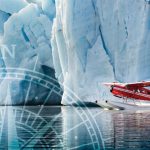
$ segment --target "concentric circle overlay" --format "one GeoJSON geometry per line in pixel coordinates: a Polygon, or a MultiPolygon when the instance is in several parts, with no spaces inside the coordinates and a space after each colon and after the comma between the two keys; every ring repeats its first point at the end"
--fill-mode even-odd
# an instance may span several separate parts
{"type": "MultiPolygon", "coordinates": [[[[68,106],[45,106],[46,102],[53,92],[59,96],[63,95],[62,94],[62,89],[55,85],[55,79],[38,72],[20,68],[0,68],[0,79],[3,80],[9,81],[8,83],[16,81],[21,81],[23,80],[29,83],[28,89],[26,91],[25,101],[27,100],[31,90],[32,84],[36,84],[48,90],[47,97],[43,101],[43,105],[33,106],[0,106],[0,127],[1,131],[0,140],[0,149],[6,148],[11,149],[51,149],[83,149],[87,146],[95,150],[101,149],[105,149],[103,140],[100,129],[99,129],[95,119],[86,106],[85,107],[75,108],[71,106],[68,108],[74,109],[75,113],[72,117],[77,117],[81,120],[74,125],[68,127],[68,122],[70,122],[66,109],[68,106]],[[76,135],[76,131],[80,126],[84,127],[86,134],[86,138],[89,140],[87,144],[75,145],[70,143],[75,143],[75,141],[68,141],[72,139],[77,141],[79,137],[73,134],[74,132],[76,135]],[[68,140],[69,136],[75,136],[72,138],[68,140]],[[4,69],[7,71],[2,73],[4,69]]],[[[68,89],[70,93],[67,95],[72,102],[77,103],[74,98],[78,99],[81,104],[82,100],[74,93],[68,89]]],[[[7,91],[7,95],[5,101],[11,101],[10,87],[8,84],[6,91],[7,91]]],[[[35,99],[38,99],[38,96],[35,96],[35,99]]]]}

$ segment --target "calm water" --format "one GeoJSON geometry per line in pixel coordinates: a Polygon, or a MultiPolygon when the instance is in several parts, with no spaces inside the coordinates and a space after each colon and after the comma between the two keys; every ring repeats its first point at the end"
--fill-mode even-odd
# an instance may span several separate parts
{"type": "Polygon", "coordinates": [[[9,149],[13,150],[26,149],[49,149],[80,150],[105,149],[111,150],[116,149],[121,150],[125,149],[138,150],[150,150],[150,111],[108,111],[98,108],[93,108],[65,107],[45,107],[41,106],[31,107],[12,107],[0,107],[0,145],[0,149],[9,149]]]}

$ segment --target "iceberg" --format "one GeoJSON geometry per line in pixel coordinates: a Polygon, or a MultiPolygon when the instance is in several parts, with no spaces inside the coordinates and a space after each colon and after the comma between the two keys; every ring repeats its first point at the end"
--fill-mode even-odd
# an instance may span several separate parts
{"type": "MultiPolygon", "coordinates": [[[[71,98],[77,101],[81,100],[83,102],[93,102],[96,100],[100,100],[112,98],[107,89],[101,84],[104,82],[111,82],[115,81],[124,82],[133,82],[150,79],[150,67],[149,60],[150,56],[149,45],[150,19],[149,4],[149,0],[138,1],[136,0],[132,0],[132,5],[130,0],[123,1],[117,0],[54,0],[7,0],[9,1],[0,0],[0,36],[1,54],[0,65],[3,69],[3,72],[7,72],[7,68],[21,68],[46,75],[47,76],[52,77],[59,82],[58,87],[63,89],[62,104],[66,105],[70,104],[71,98]]],[[[11,83],[11,97],[22,97],[20,101],[14,101],[14,103],[24,103],[25,94],[29,86],[24,80],[26,76],[21,81],[11,83]]],[[[31,104],[32,101],[41,102],[35,99],[37,92],[44,96],[48,91],[39,87],[34,84],[28,94],[28,98],[31,104]]],[[[0,88],[8,86],[5,79],[1,83],[0,88]]],[[[5,97],[7,94],[0,94],[0,96],[5,97]]],[[[1,103],[3,103],[4,98],[2,98],[1,103]]],[[[27,74],[25,70],[23,74],[27,74]]],[[[53,101],[55,104],[55,100],[50,100],[53,101]]]]}
{"type": "MultiPolygon", "coordinates": [[[[42,2],[39,1],[38,3],[30,1],[17,1],[19,0],[11,1],[11,0],[7,2],[1,1],[2,5],[0,7],[0,26],[2,27],[1,32],[0,40],[1,58],[1,65],[4,70],[4,74],[9,74],[8,70],[17,73],[17,70],[21,71],[25,76],[20,80],[16,80],[16,76],[11,82],[4,78],[1,83],[0,87],[6,89],[9,85],[12,101],[12,105],[37,104],[42,104],[46,102],[48,104],[60,104],[61,96],[53,92],[50,98],[48,96],[51,89],[43,88],[39,83],[41,82],[33,83],[32,74],[42,75],[42,77],[37,76],[36,78],[40,80],[45,80],[45,76],[49,76],[49,77],[54,79],[56,83],[53,84],[60,89],[59,83],[58,85],[57,80],[55,77],[55,74],[52,57],[51,39],[51,35],[53,19],[55,15],[55,5],[47,1],[42,2]],[[29,73],[30,71],[31,81],[27,81],[26,78],[29,78],[29,73]],[[52,12],[48,14],[46,9],[52,9],[52,12]],[[13,2],[13,7],[10,7],[13,2]]],[[[0,103],[1,105],[5,104],[5,98],[7,95],[7,89],[5,93],[5,91],[1,90],[0,95],[1,98],[0,103]]]]}
{"type": "Polygon", "coordinates": [[[16,13],[20,10],[26,6],[27,6],[28,2],[27,4],[26,0],[10,0],[4,1],[6,0],[0,0],[0,10],[10,14],[16,13]]]}

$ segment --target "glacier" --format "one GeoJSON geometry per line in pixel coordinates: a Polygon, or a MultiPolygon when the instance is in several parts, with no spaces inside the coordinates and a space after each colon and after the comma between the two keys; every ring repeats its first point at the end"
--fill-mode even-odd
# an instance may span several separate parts
{"type": "Polygon", "coordinates": [[[62,72],[62,76],[60,80],[64,85],[64,92],[62,100],[62,104],[68,104],[69,100],[67,96],[68,92],[65,88],[67,86],[84,101],[92,101],[112,98],[107,90],[103,87],[102,82],[111,82],[115,81],[124,82],[132,82],[145,80],[149,80],[150,74],[150,69],[149,60],[150,56],[149,45],[149,23],[150,25],[149,1],[141,0],[142,1],[134,0],[128,0],[124,1],[116,0],[83,0],[82,2],[79,0],[66,1],[58,0],[56,2],[56,18],[54,19],[52,37],[52,47],[53,59],[57,78],[62,72]]]}
{"type": "MultiPolygon", "coordinates": [[[[24,75],[23,79],[18,81],[14,76],[14,79],[10,81],[5,78],[1,81],[0,90],[0,104],[3,105],[7,104],[6,99],[7,94],[7,90],[4,91],[3,89],[7,89],[9,86],[11,93],[12,103],[13,105],[36,104],[41,104],[45,103],[45,99],[48,99],[46,103],[49,104],[60,104],[61,96],[56,94],[57,93],[52,93],[51,98],[47,97],[51,90],[43,87],[38,83],[36,84],[32,82],[33,74],[42,74],[42,77],[35,77],[39,80],[45,80],[46,76],[48,76],[52,78],[56,81],[52,58],[52,51],[50,39],[51,39],[52,22],[55,15],[55,6],[53,1],[46,1],[42,2],[38,1],[10,0],[6,1],[0,0],[0,27],[1,25],[0,38],[1,60],[1,65],[5,74],[9,74],[8,70],[12,70],[13,73],[17,73],[17,70],[21,71],[24,75]],[[30,71],[31,80],[29,83],[25,78],[29,78],[29,73],[30,71]],[[49,14],[47,10],[52,8],[52,12],[51,10],[49,14]]],[[[56,87],[60,88],[59,83],[55,82],[56,87]]]]}
{"type": "MultiPolygon", "coordinates": [[[[150,4],[149,0],[127,0],[125,1],[115,0],[54,0],[0,0],[0,40],[1,54],[0,65],[6,72],[8,68],[24,68],[24,74],[26,74],[26,70],[36,71],[46,75],[52,77],[59,82],[58,87],[63,89],[63,93],[61,103],[65,105],[70,104],[70,97],[76,101],[89,102],[93,102],[96,100],[112,99],[108,89],[101,84],[104,82],[111,82],[115,81],[124,82],[132,82],[146,80],[150,80],[150,66],[149,62],[150,54],[149,48],[150,14],[149,8],[150,4]],[[11,49],[14,44],[15,48],[15,52],[14,55],[15,59],[11,57],[10,53],[4,53],[9,50],[5,46],[6,45],[11,49]]],[[[11,83],[11,93],[14,98],[14,104],[19,104],[24,103],[25,96],[22,90],[27,91],[29,84],[23,80],[11,83]],[[17,97],[21,97],[21,100],[15,100],[17,97]]],[[[42,89],[38,86],[33,85],[28,97],[29,104],[31,102],[40,103],[49,91],[42,89]],[[35,100],[35,97],[40,97],[39,100],[35,100]]],[[[0,81],[0,91],[8,86],[9,81],[5,80],[0,81]]],[[[3,104],[8,91],[4,92],[0,92],[0,103],[3,104]]],[[[58,102],[61,98],[57,98],[57,100],[50,100],[50,103],[58,102]]]]}

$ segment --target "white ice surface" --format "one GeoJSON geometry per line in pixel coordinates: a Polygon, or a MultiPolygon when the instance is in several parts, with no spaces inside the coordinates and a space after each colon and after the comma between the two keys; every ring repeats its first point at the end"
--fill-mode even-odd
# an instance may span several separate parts
{"type": "Polygon", "coordinates": [[[15,43],[15,59],[11,59],[7,53],[7,59],[1,60],[1,66],[5,65],[7,67],[22,67],[33,70],[35,63],[38,57],[38,62],[36,66],[37,71],[41,71],[41,65],[45,65],[55,69],[55,74],[59,82],[62,83],[64,91],[62,102],[64,104],[68,104],[70,100],[68,95],[70,89],[75,94],[79,96],[82,101],[94,101],[97,99],[105,99],[106,97],[110,98],[109,91],[102,84],[102,82],[114,81],[125,82],[132,82],[150,79],[150,41],[150,8],[149,10],[150,4],[148,0],[76,0],[6,0],[0,0],[0,43],[9,46],[15,43]]]}
{"type": "Polygon", "coordinates": [[[62,103],[66,105],[69,101],[68,95],[69,93],[65,86],[67,86],[84,101],[93,101],[97,99],[109,98],[109,92],[101,83],[110,81],[128,82],[132,82],[150,79],[150,41],[149,33],[150,31],[150,13],[149,9],[150,5],[148,1],[142,0],[141,1],[135,0],[127,0],[123,1],[117,0],[81,0],[64,0],[56,0],[56,18],[53,24],[52,49],[57,78],[61,75],[61,79],[64,85],[64,93],[62,103]]]}

